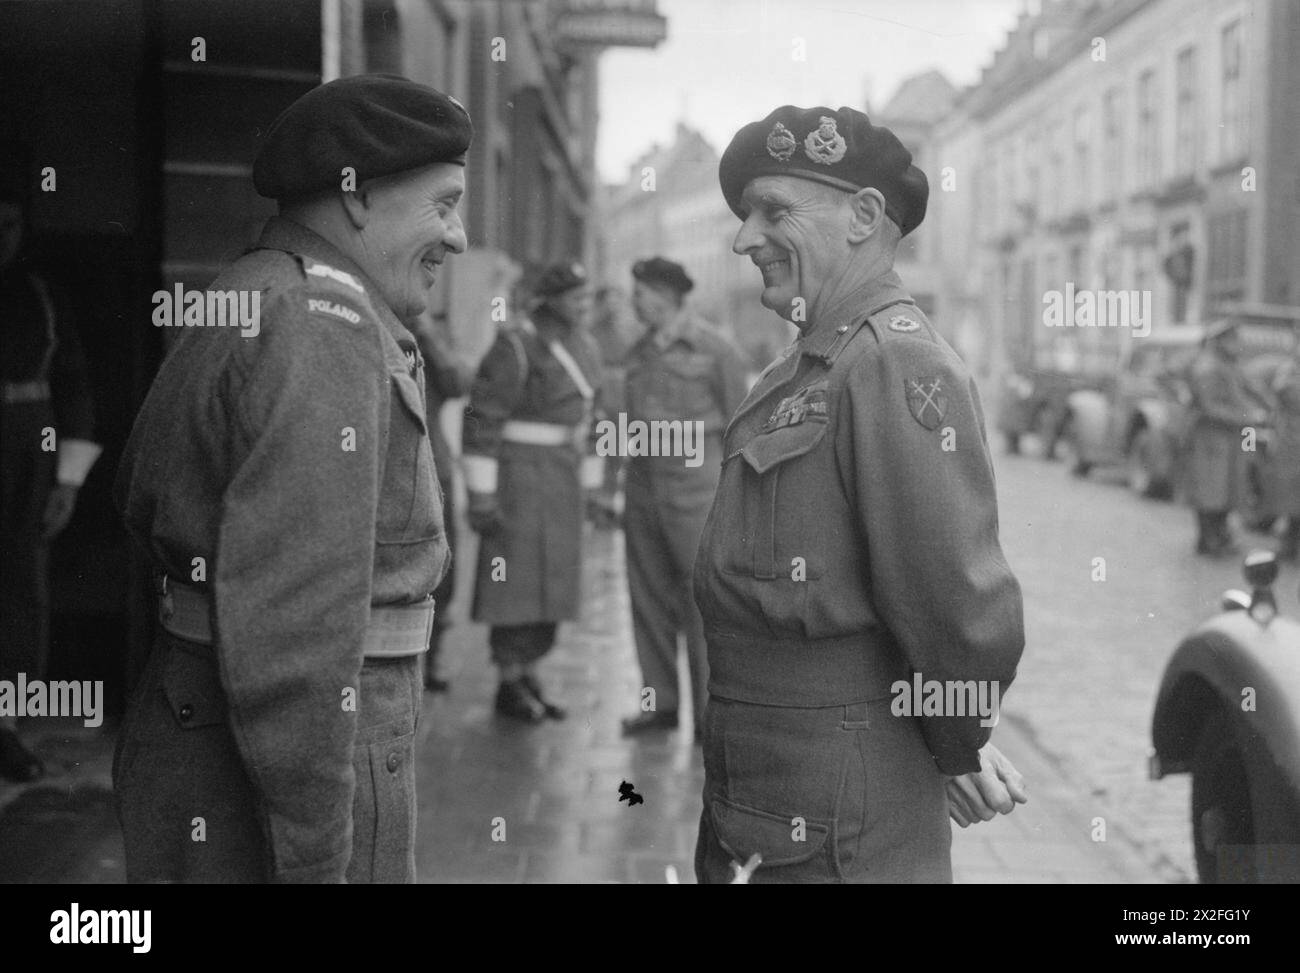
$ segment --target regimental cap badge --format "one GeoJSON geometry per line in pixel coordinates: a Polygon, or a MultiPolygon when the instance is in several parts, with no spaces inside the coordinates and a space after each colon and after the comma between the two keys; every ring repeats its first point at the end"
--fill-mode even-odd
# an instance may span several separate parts
{"type": "Polygon", "coordinates": [[[903,314],[899,314],[891,317],[888,323],[888,327],[894,331],[904,333],[910,333],[919,330],[921,326],[919,322],[903,314]]]}
{"type": "Polygon", "coordinates": [[[806,156],[813,162],[826,165],[831,165],[840,161],[845,156],[847,148],[845,140],[837,131],[836,119],[829,116],[820,116],[818,128],[808,134],[804,143],[806,156]]]}
{"type": "Polygon", "coordinates": [[[797,148],[797,141],[792,133],[781,123],[777,122],[767,137],[766,145],[769,155],[778,161],[784,162],[789,160],[797,148]]]}

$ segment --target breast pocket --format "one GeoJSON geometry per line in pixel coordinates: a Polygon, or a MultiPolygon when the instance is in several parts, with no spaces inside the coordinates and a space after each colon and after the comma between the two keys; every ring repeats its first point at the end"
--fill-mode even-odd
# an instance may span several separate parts
{"type": "Polygon", "coordinates": [[[382,541],[407,541],[440,536],[443,531],[439,496],[422,395],[415,379],[403,372],[390,372],[392,388],[388,444],[379,507],[378,537],[382,541]]]}
{"type": "Polygon", "coordinates": [[[826,490],[830,467],[822,468],[815,462],[829,425],[825,416],[813,415],[798,423],[760,432],[726,462],[743,463],[742,527],[732,545],[732,555],[723,566],[728,573],[743,574],[762,580],[813,580],[821,576],[823,568],[822,552],[825,548],[816,496],[826,490]]]}

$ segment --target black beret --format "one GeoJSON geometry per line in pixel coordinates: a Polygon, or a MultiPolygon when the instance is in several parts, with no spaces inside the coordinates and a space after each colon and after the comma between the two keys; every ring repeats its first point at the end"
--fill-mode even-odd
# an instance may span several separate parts
{"type": "Polygon", "coordinates": [[[655,257],[639,261],[632,267],[632,273],[635,279],[651,284],[665,286],[683,295],[693,289],[694,283],[681,265],[660,257],[655,257]]]}
{"type": "Polygon", "coordinates": [[[588,277],[582,264],[575,262],[550,265],[540,275],[534,288],[534,294],[538,297],[551,297],[588,283],[588,277]]]}
{"type": "Polygon", "coordinates": [[[432,88],[395,75],[377,74],[345,77],[314,88],[290,105],[274,122],[254,163],[253,178],[256,191],[265,198],[286,199],[342,187],[344,166],[355,169],[357,183],[439,162],[463,164],[473,133],[469,114],[458,101],[432,88]]]}
{"type": "Polygon", "coordinates": [[[744,188],[754,178],[766,175],[785,175],[809,179],[853,193],[869,186],[881,191],[886,203],[886,213],[906,235],[923,221],[928,197],[928,182],[923,172],[912,164],[912,155],[887,127],[873,125],[865,113],[846,106],[834,111],[826,107],[803,108],[787,105],[775,110],[764,119],[744,126],[731,141],[720,160],[719,176],[724,196],[733,213],[742,218],[741,199],[744,188]]]}

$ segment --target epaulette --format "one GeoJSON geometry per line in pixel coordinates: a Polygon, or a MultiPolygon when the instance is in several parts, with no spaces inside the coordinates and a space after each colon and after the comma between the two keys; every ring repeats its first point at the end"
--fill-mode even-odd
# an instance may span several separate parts
{"type": "Polygon", "coordinates": [[[916,305],[908,301],[901,301],[889,305],[868,316],[867,323],[879,343],[883,343],[899,336],[918,337],[933,341],[935,336],[932,327],[925,316],[916,305]]]}

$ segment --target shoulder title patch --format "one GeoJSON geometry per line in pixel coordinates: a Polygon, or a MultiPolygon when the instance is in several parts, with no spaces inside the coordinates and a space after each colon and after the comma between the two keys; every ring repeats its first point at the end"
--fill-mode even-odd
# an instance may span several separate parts
{"type": "Polygon", "coordinates": [[[933,430],[943,421],[948,404],[948,399],[939,377],[925,376],[904,379],[904,385],[907,404],[912,415],[926,430],[933,430]]]}
{"type": "Polygon", "coordinates": [[[319,299],[308,299],[307,303],[309,312],[321,313],[341,318],[355,324],[361,320],[360,314],[346,305],[319,299]]]}

